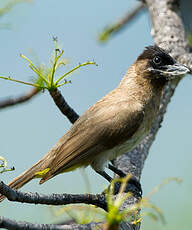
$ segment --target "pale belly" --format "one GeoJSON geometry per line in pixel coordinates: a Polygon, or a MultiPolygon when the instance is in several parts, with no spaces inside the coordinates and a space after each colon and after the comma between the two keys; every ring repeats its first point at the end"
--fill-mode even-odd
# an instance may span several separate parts
{"type": "Polygon", "coordinates": [[[125,142],[120,145],[119,145],[112,149],[105,151],[100,154],[97,155],[91,165],[92,168],[96,171],[104,171],[104,168],[107,167],[109,161],[114,159],[123,154],[129,151],[142,141],[148,132],[149,131],[144,128],[140,128],[136,134],[131,138],[130,138],[125,142]],[[139,132],[139,136],[138,134],[139,132]]]}
{"type": "Polygon", "coordinates": [[[113,148],[109,150],[107,150],[96,156],[91,164],[91,166],[94,170],[99,171],[104,171],[104,169],[108,164],[109,161],[114,159],[119,156],[131,150],[132,149],[143,140],[150,130],[152,126],[153,122],[154,119],[157,113],[159,106],[158,108],[158,104],[155,109],[150,107],[146,110],[145,111],[145,116],[141,126],[138,129],[134,135],[126,141],[120,145],[118,145],[113,148]]]}
{"type": "Polygon", "coordinates": [[[123,143],[114,147],[113,149],[107,150],[96,156],[91,164],[91,166],[94,170],[99,171],[104,171],[104,168],[108,165],[108,161],[112,160],[121,155],[131,150],[132,149],[143,140],[150,130],[152,128],[153,122],[159,109],[160,98],[159,96],[159,101],[155,100],[155,103],[152,99],[146,106],[144,112],[144,118],[141,125],[138,129],[133,136],[123,143]]]}

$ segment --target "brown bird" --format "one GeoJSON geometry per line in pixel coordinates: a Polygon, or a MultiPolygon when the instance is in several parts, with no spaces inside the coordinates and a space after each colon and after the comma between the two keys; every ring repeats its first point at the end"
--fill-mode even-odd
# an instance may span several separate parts
{"type": "MultiPolygon", "coordinates": [[[[55,145],[47,154],[30,168],[12,181],[9,186],[17,190],[34,178],[41,177],[40,184],[59,174],[73,170],[79,167],[85,167],[89,165],[98,173],[105,177],[109,181],[111,180],[110,176],[103,170],[107,166],[109,161],[126,152],[131,150],[135,146],[144,138],[151,128],[154,120],[159,110],[160,101],[163,88],[169,80],[191,71],[184,65],[179,64],[164,50],[156,46],[148,46],[144,51],[130,67],[118,87],[113,90],[86,111],[72,126],[69,130],[55,145]]],[[[109,169],[115,170],[111,165],[109,169]]],[[[0,200],[5,199],[1,195],[0,200]]]]}

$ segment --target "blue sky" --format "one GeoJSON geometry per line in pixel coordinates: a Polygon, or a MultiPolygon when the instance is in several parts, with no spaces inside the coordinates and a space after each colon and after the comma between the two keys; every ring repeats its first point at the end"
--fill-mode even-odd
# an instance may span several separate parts
{"type": "MultiPolygon", "coordinates": [[[[20,57],[21,53],[34,59],[36,55],[41,62],[47,63],[53,48],[52,36],[57,36],[59,41],[65,52],[64,56],[71,62],[65,67],[65,71],[84,61],[93,60],[97,62],[98,67],[88,66],[71,75],[72,84],[64,86],[61,90],[66,99],[80,115],[89,107],[111,90],[117,86],[128,68],[147,45],[153,44],[153,40],[150,34],[151,26],[150,18],[147,13],[143,13],[118,35],[114,37],[106,44],[99,44],[97,40],[98,34],[104,27],[117,19],[129,10],[135,5],[135,1],[121,1],[109,0],[103,1],[99,0],[95,2],[86,0],[82,1],[50,0],[35,0],[29,4],[20,4],[0,20],[1,23],[11,23],[11,29],[1,29],[0,58],[0,75],[11,76],[21,80],[31,80],[33,75],[26,62],[20,57]]],[[[167,177],[179,177],[183,179],[183,183],[179,185],[172,183],[168,185],[152,198],[153,202],[163,210],[168,224],[163,229],[169,229],[176,226],[180,229],[188,214],[180,216],[192,204],[186,198],[190,198],[191,182],[191,150],[192,108],[190,99],[192,87],[191,79],[188,75],[180,83],[170,104],[161,128],[151,149],[142,174],[142,185],[145,194],[167,177]],[[174,217],[178,216],[177,221],[174,217]]],[[[26,104],[6,109],[1,111],[0,128],[0,154],[6,158],[10,166],[15,166],[16,170],[11,173],[7,173],[1,176],[3,182],[8,182],[41,158],[71,126],[67,119],[61,115],[46,91],[26,104]]],[[[24,191],[36,191],[42,193],[75,193],[86,192],[86,187],[82,174],[78,171],[61,175],[40,186],[36,179],[22,189],[24,191]]],[[[0,215],[15,219],[43,223],[49,223],[59,220],[53,217],[48,207],[42,206],[15,204],[5,201],[0,207],[0,215]]],[[[18,95],[28,91],[30,87],[0,80],[0,99],[10,96],[18,95]]],[[[88,168],[86,172],[89,178],[92,193],[101,192],[107,185],[105,180],[88,168]]],[[[157,224],[156,229],[161,229],[163,224],[157,224]]],[[[147,226],[147,220],[143,226],[147,226]]]]}

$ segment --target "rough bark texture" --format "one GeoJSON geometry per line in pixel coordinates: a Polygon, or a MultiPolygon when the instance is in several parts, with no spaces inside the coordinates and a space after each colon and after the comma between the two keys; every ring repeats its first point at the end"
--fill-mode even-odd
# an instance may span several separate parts
{"type": "Polygon", "coordinates": [[[0,184],[0,192],[1,194],[6,196],[8,200],[17,202],[26,203],[37,204],[56,205],[60,205],[73,204],[82,203],[95,205],[105,210],[107,210],[107,206],[105,196],[104,194],[95,194],[97,195],[89,194],[57,194],[45,195],[37,193],[29,193],[23,192],[16,190],[11,189],[10,187],[6,185],[1,181],[0,184]]]}
{"type": "MultiPolygon", "coordinates": [[[[191,67],[192,65],[192,55],[188,51],[184,28],[179,9],[179,0],[146,0],[147,7],[152,21],[152,35],[156,44],[161,47],[169,51],[170,54],[180,62],[191,67]]],[[[148,156],[149,150],[161,125],[167,106],[170,101],[173,94],[178,84],[181,79],[171,82],[164,88],[161,104],[159,113],[150,132],[140,145],[131,151],[120,157],[115,161],[115,165],[120,169],[127,173],[131,173],[136,177],[140,178],[146,157],[148,156]]],[[[126,229],[132,229],[128,225],[126,229]]]]}
{"type": "MultiPolygon", "coordinates": [[[[159,46],[169,51],[169,53],[181,63],[188,65],[190,68],[192,65],[192,56],[187,50],[187,45],[184,31],[184,27],[179,13],[179,8],[178,1],[170,0],[145,0],[151,16],[153,26],[152,31],[152,35],[154,38],[154,42],[159,46]]],[[[150,148],[154,140],[161,123],[164,115],[166,111],[167,106],[174,92],[176,87],[181,79],[171,82],[164,88],[161,104],[159,113],[155,121],[152,129],[146,138],[134,149],[128,153],[118,158],[114,163],[125,172],[130,172],[139,178],[144,165],[145,160],[148,154],[150,148]],[[127,161],[129,163],[127,166],[127,161]]]]}

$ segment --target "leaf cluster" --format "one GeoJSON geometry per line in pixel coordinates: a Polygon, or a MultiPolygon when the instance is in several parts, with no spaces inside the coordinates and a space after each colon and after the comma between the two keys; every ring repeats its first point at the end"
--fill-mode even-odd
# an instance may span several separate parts
{"type": "Polygon", "coordinates": [[[14,167],[10,168],[8,168],[8,166],[7,162],[4,157],[0,156],[0,162],[2,162],[0,165],[0,174],[2,174],[2,173],[15,170],[15,168],[14,167]]]}
{"type": "Polygon", "coordinates": [[[52,210],[55,216],[59,216],[65,213],[69,215],[76,223],[80,224],[84,224],[88,223],[92,221],[96,222],[105,221],[104,229],[113,229],[113,227],[117,226],[122,222],[129,222],[133,224],[133,225],[137,225],[141,223],[142,219],[147,216],[151,218],[152,220],[156,221],[161,220],[162,223],[166,223],[164,218],[163,213],[158,207],[151,203],[150,198],[156,193],[165,185],[173,181],[180,183],[181,181],[180,179],[175,177],[173,178],[169,178],[165,179],[162,183],[157,186],[148,194],[144,197],[139,200],[136,204],[132,205],[125,209],[121,208],[124,203],[127,199],[132,198],[132,192],[125,193],[126,186],[131,176],[129,174],[124,178],[117,178],[113,180],[109,189],[105,193],[106,197],[107,205],[108,212],[105,211],[92,205],[68,205],[63,207],[56,210],[52,208],[52,210]],[[114,197],[114,190],[116,182],[121,183],[120,192],[114,197]]]}
{"type": "Polygon", "coordinates": [[[54,76],[58,73],[56,71],[61,67],[65,66],[67,63],[66,59],[62,58],[63,54],[64,54],[64,50],[60,50],[58,47],[57,38],[53,37],[54,45],[54,54],[52,59],[51,57],[49,63],[46,67],[45,65],[36,66],[29,58],[22,54],[20,56],[27,61],[30,69],[34,72],[36,76],[34,80],[34,82],[27,82],[15,79],[11,77],[1,76],[0,77],[2,79],[11,81],[31,86],[35,87],[41,90],[46,89],[50,91],[54,90],[68,83],[71,83],[71,81],[66,79],[69,75],[78,69],[85,66],[90,65],[98,65],[93,61],[89,61],[82,63],[80,63],[76,66],[67,72],[61,75],[61,76],[56,77],[54,76]]]}

